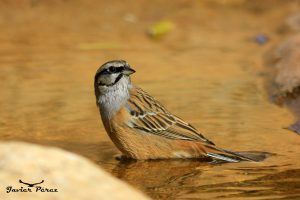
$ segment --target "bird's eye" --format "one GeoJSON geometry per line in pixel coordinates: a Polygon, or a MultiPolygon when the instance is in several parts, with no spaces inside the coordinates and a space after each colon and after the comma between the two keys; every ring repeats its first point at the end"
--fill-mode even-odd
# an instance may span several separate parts
{"type": "Polygon", "coordinates": [[[117,68],[112,66],[110,68],[109,66],[109,70],[111,73],[115,73],[117,70],[117,68]]]}

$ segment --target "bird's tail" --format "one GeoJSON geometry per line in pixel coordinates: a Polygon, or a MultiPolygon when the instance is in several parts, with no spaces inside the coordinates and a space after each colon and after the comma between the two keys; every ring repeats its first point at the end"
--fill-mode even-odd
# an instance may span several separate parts
{"type": "Polygon", "coordinates": [[[234,152],[227,150],[215,147],[214,145],[212,149],[211,145],[210,148],[211,149],[215,150],[211,152],[210,150],[206,155],[216,160],[224,162],[236,162],[247,161],[258,162],[262,161],[267,158],[267,157],[269,154],[265,152],[234,152]]]}

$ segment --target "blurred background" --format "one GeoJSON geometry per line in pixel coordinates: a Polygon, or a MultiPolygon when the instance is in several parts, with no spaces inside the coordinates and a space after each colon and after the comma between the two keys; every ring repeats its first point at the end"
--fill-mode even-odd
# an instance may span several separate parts
{"type": "Polygon", "coordinates": [[[300,199],[299,135],[285,129],[295,119],[289,111],[270,102],[264,85],[265,79],[263,56],[267,50],[296,31],[300,20],[288,18],[299,12],[300,2],[293,0],[212,0],[190,1],[186,0],[166,1],[133,0],[129,1],[103,1],[95,0],[81,1],[55,0],[51,1],[33,0],[15,1],[1,0],[0,5],[0,80],[0,141],[17,140],[46,145],[59,147],[87,157],[110,173],[136,187],[155,199],[200,199],[220,198],[237,199],[241,198],[262,199],[300,199]],[[154,96],[171,111],[197,127],[203,134],[221,147],[233,150],[269,152],[274,155],[261,163],[247,163],[216,165],[191,161],[171,161],[120,163],[112,157],[118,152],[108,137],[104,129],[96,106],[93,88],[94,74],[99,66],[112,59],[124,59],[138,72],[133,75],[132,81],[154,96]]]}

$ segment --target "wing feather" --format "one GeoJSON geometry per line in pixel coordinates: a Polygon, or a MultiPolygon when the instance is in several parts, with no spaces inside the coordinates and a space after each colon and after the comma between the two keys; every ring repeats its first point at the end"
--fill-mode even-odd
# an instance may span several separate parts
{"type": "Polygon", "coordinates": [[[198,141],[202,141],[210,145],[214,145],[214,143],[210,141],[197,131],[193,126],[179,118],[173,115],[168,111],[155,99],[140,88],[133,88],[130,94],[130,98],[126,106],[129,110],[132,117],[129,123],[131,127],[141,130],[145,132],[164,137],[171,139],[182,140],[198,141]]]}

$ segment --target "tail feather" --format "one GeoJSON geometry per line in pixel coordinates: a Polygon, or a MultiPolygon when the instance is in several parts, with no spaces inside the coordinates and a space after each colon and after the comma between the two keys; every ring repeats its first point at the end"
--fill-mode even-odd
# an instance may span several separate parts
{"type": "Polygon", "coordinates": [[[234,162],[247,161],[258,162],[262,161],[267,158],[267,157],[269,154],[265,152],[234,152],[227,150],[219,148],[218,148],[214,146],[213,149],[211,146],[210,149],[216,150],[213,152],[208,152],[207,155],[208,156],[214,159],[227,162],[234,162]]]}
{"type": "Polygon", "coordinates": [[[208,156],[215,159],[227,162],[240,162],[240,160],[232,158],[229,157],[221,154],[209,153],[207,153],[208,156]]]}
{"type": "Polygon", "coordinates": [[[234,154],[240,156],[240,157],[245,159],[245,158],[250,161],[259,162],[264,160],[272,154],[265,152],[255,152],[251,151],[249,152],[234,152],[234,154]]]}

